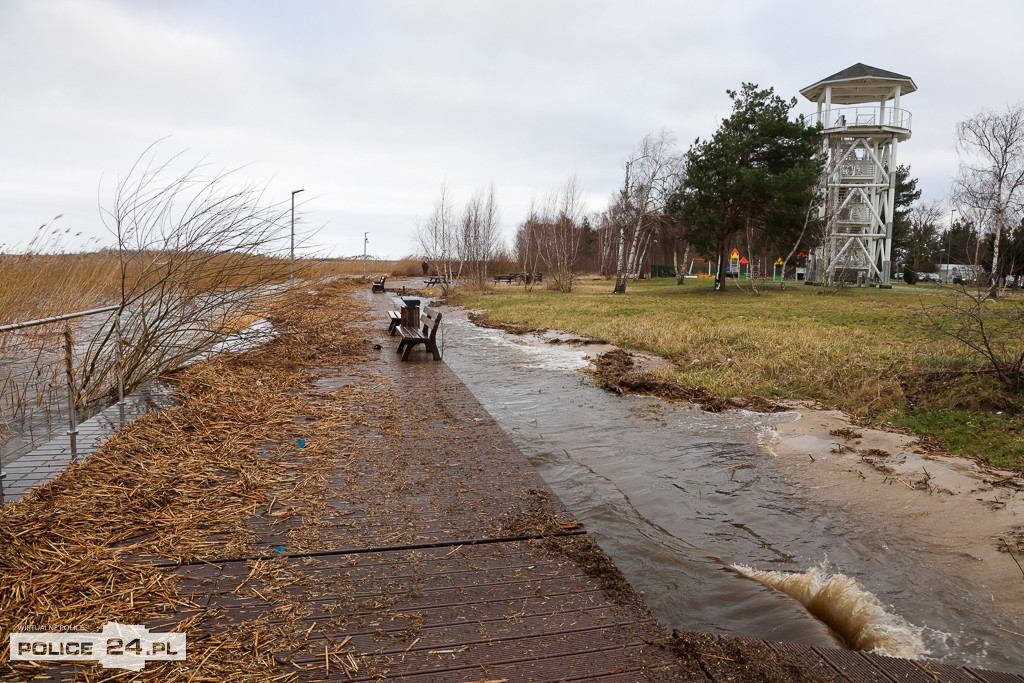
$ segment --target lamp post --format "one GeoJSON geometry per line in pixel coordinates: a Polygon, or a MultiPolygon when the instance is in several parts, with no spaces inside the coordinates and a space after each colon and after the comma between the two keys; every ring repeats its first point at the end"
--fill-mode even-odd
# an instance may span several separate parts
{"type": "Polygon", "coordinates": [[[953,226],[953,214],[959,211],[956,207],[951,207],[951,218],[949,230],[947,234],[947,245],[945,283],[949,284],[950,259],[951,241],[951,237],[953,226]]]}
{"type": "Polygon", "coordinates": [[[300,189],[291,192],[291,240],[290,253],[291,257],[290,262],[290,281],[294,281],[295,261],[295,231],[294,226],[295,220],[294,216],[295,212],[295,195],[305,190],[304,189],[300,189]]]}
{"type": "Polygon", "coordinates": [[[364,232],[364,243],[363,266],[363,277],[365,280],[366,274],[366,264],[367,252],[368,236],[368,232],[364,232]]]}

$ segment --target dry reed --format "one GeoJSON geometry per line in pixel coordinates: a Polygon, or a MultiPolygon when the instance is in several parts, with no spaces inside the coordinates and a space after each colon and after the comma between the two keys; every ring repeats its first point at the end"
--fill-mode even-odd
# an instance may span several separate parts
{"type": "MultiPolygon", "coordinates": [[[[201,562],[260,554],[259,539],[251,524],[254,519],[272,525],[301,522],[289,542],[294,548],[317,548],[316,518],[323,513],[324,477],[339,466],[337,452],[359,453],[359,445],[349,431],[363,410],[358,387],[313,399],[301,391],[312,383],[311,367],[336,365],[359,377],[362,341],[349,324],[361,316],[343,293],[351,285],[344,281],[322,288],[318,294],[296,289],[272,317],[282,335],[259,350],[193,365],[175,375],[179,406],[135,421],[108,442],[88,460],[0,512],[0,631],[8,633],[25,624],[71,625],[97,632],[106,621],[155,624],[189,633],[189,661],[152,664],[138,674],[92,667],[78,671],[81,680],[242,681],[294,680],[299,670],[281,652],[292,652],[296,658],[311,651],[294,618],[272,625],[265,617],[231,625],[216,624],[216,615],[195,606],[175,571],[156,563],[201,562]],[[312,439],[309,447],[296,449],[296,434],[312,439]],[[311,423],[296,424],[298,414],[314,419],[311,423]]],[[[250,563],[251,574],[234,592],[269,597],[272,606],[283,614],[297,611],[287,594],[287,570],[273,561],[250,563]]],[[[358,654],[342,641],[319,653],[316,670],[326,665],[351,674],[360,669],[358,654]]],[[[6,641],[0,644],[0,680],[18,680],[47,672],[47,664],[9,662],[6,641]]]]}

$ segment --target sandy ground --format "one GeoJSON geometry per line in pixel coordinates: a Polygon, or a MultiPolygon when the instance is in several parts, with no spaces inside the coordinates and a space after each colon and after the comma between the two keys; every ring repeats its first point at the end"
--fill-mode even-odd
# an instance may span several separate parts
{"type": "Polygon", "coordinates": [[[1024,564],[1018,550],[1024,541],[1024,480],[1013,472],[999,470],[967,458],[926,452],[914,436],[857,426],[851,418],[840,411],[821,409],[807,402],[789,402],[792,411],[775,414],[772,428],[758,435],[760,446],[779,459],[779,464],[813,483],[824,497],[869,507],[875,512],[891,518],[898,517],[915,537],[975,560],[971,570],[977,581],[986,585],[998,599],[1024,605],[1024,572],[1014,559],[1024,564]],[[1007,545],[1016,550],[1008,553],[1007,545]]]}

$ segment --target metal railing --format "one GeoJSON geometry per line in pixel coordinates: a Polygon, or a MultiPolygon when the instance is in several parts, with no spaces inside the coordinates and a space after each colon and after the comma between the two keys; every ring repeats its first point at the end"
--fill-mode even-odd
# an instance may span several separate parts
{"type": "Polygon", "coordinates": [[[813,126],[820,122],[826,130],[835,129],[865,127],[886,127],[911,130],[912,114],[907,110],[887,107],[883,110],[877,105],[871,106],[841,107],[834,107],[830,109],[803,115],[805,124],[813,126]]]}
{"type": "MultiPolygon", "coordinates": [[[[0,326],[0,399],[5,405],[0,405],[1,431],[0,447],[4,445],[3,439],[9,440],[20,422],[22,447],[30,450],[34,443],[34,426],[45,424],[48,438],[52,430],[53,411],[60,417],[59,383],[62,374],[67,408],[68,432],[72,463],[77,461],[78,408],[80,389],[75,380],[75,339],[71,321],[120,310],[119,304],[67,314],[0,326]],[[63,323],[59,331],[53,328],[40,334],[33,328],[54,326],[63,323]]],[[[115,363],[120,426],[125,424],[123,362],[120,315],[113,315],[93,332],[97,337],[111,320],[116,341],[115,363]]],[[[4,471],[0,460],[0,506],[4,503],[4,471]]]]}

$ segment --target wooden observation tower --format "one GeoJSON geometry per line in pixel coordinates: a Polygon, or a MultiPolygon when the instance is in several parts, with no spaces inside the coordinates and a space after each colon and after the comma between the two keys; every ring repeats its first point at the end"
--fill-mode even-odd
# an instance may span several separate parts
{"type": "Polygon", "coordinates": [[[893,213],[896,187],[897,144],[911,137],[911,113],[900,108],[901,96],[917,91],[916,85],[910,77],[858,63],[801,90],[801,94],[818,106],[811,123],[822,123],[822,147],[826,160],[821,183],[824,199],[818,214],[825,229],[822,244],[812,252],[808,270],[809,278],[829,285],[846,280],[890,286],[893,213]]]}

